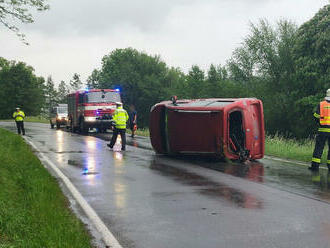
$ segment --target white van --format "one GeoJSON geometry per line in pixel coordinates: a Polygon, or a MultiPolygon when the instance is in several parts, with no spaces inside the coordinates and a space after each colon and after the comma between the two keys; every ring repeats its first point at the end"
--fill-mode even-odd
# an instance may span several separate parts
{"type": "Polygon", "coordinates": [[[56,128],[60,128],[62,124],[62,126],[67,126],[68,122],[68,105],[66,104],[58,104],[58,105],[50,109],[50,125],[53,129],[56,124],[56,128]]]}

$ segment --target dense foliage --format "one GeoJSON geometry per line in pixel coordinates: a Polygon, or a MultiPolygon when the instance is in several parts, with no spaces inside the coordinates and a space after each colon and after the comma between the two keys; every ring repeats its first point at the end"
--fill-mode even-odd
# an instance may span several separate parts
{"type": "Polygon", "coordinates": [[[315,125],[312,115],[313,110],[319,101],[323,99],[326,89],[330,87],[329,67],[330,31],[330,8],[328,4],[323,8],[309,21],[298,28],[295,24],[289,21],[282,20],[274,27],[264,20],[250,26],[250,32],[239,48],[234,51],[232,57],[225,66],[217,65],[211,65],[205,73],[198,65],[193,65],[186,75],[177,68],[170,68],[157,56],[152,56],[132,48],[118,49],[103,57],[101,70],[94,70],[88,80],[88,86],[94,88],[113,88],[118,87],[122,88],[123,99],[126,105],[135,104],[139,113],[139,123],[143,126],[148,125],[148,116],[151,106],[161,100],[169,99],[171,95],[176,95],[180,98],[233,97],[256,97],[263,100],[264,105],[266,128],[269,133],[278,133],[296,138],[312,136],[315,125]]]}
{"type": "Polygon", "coordinates": [[[16,107],[21,107],[29,115],[34,115],[39,114],[44,104],[44,79],[41,77],[37,77],[34,73],[33,68],[21,62],[10,62],[0,57],[0,89],[1,87],[0,96],[0,118],[4,118],[6,119],[10,118],[12,114],[16,107]]]}

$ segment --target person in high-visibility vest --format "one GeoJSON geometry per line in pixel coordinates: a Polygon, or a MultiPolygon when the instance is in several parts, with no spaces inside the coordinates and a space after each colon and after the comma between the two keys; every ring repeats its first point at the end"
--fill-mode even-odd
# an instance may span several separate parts
{"type": "Polygon", "coordinates": [[[18,107],[17,107],[15,112],[14,112],[12,117],[13,117],[16,123],[18,134],[21,134],[21,131],[23,135],[25,135],[24,122],[25,115],[23,111],[18,107]]]}
{"type": "Polygon", "coordinates": [[[126,124],[129,118],[128,114],[124,108],[123,110],[122,104],[121,102],[117,102],[116,105],[117,107],[112,117],[115,127],[114,125],[113,135],[111,139],[110,144],[107,145],[111,150],[116,142],[118,134],[120,134],[122,142],[122,146],[120,150],[125,151],[126,143],[126,124]]]}
{"type": "Polygon", "coordinates": [[[311,166],[308,168],[313,171],[317,171],[319,168],[321,161],[321,159],[326,141],[328,142],[329,150],[328,149],[327,164],[329,171],[330,169],[330,89],[328,89],[324,101],[320,102],[314,114],[315,119],[318,123],[318,133],[316,137],[315,146],[313,154],[311,166]]]}

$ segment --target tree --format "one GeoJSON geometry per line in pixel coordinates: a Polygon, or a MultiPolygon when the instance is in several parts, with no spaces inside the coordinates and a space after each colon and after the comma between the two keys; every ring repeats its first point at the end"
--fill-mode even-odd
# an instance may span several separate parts
{"type": "Polygon", "coordinates": [[[316,130],[314,121],[312,115],[313,111],[319,102],[324,98],[326,90],[330,87],[330,44],[330,5],[326,5],[310,20],[303,24],[298,30],[293,50],[293,56],[296,72],[296,90],[299,95],[295,103],[294,114],[296,117],[292,123],[297,127],[295,132],[297,136],[301,137],[308,136],[312,134],[311,130],[316,130]],[[304,123],[303,128],[301,128],[301,123],[304,123]]]}
{"type": "Polygon", "coordinates": [[[201,70],[197,65],[193,65],[189,71],[187,76],[186,79],[188,83],[188,87],[189,87],[188,91],[190,94],[190,98],[200,98],[205,96],[204,92],[205,86],[205,81],[204,83],[205,77],[204,71],[201,70]]]}
{"type": "Polygon", "coordinates": [[[271,133],[279,132],[283,134],[293,134],[295,127],[291,119],[292,108],[299,94],[297,90],[299,82],[295,82],[295,70],[293,56],[293,48],[297,31],[297,27],[294,23],[285,20],[279,21],[275,27],[271,26],[266,20],[260,20],[257,25],[251,23],[249,34],[240,48],[236,49],[228,65],[230,73],[230,78],[238,82],[240,87],[246,87],[245,97],[250,96],[255,96],[261,98],[264,104],[265,119],[268,130],[271,133]]]}
{"type": "Polygon", "coordinates": [[[92,72],[92,73],[87,79],[87,87],[91,89],[97,88],[99,87],[100,75],[100,71],[99,71],[96,69],[95,68],[92,72]]]}
{"type": "Polygon", "coordinates": [[[83,86],[83,84],[81,80],[80,79],[80,75],[76,73],[75,72],[71,81],[70,79],[70,88],[72,91],[76,91],[82,88],[83,86]]]}
{"type": "Polygon", "coordinates": [[[56,89],[55,86],[55,85],[51,76],[48,76],[45,87],[45,92],[46,104],[45,106],[47,110],[48,110],[55,106],[59,103],[59,94],[56,89]]]}
{"type": "Polygon", "coordinates": [[[62,80],[59,85],[58,88],[57,93],[58,91],[58,102],[61,103],[67,103],[67,96],[69,93],[69,88],[65,82],[65,81],[62,80]]]}
{"type": "Polygon", "coordinates": [[[1,87],[0,96],[0,118],[4,118],[8,119],[17,106],[21,107],[27,115],[38,115],[44,105],[44,79],[41,77],[37,77],[34,73],[34,69],[22,62],[8,61],[3,58],[0,58],[0,89],[1,87]]]}
{"type": "Polygon", "coordinates": [[[149,115],[150,107],[156,103],[165,99],[169,99],[170,95],[174,93],[171,89],[178,89],[177,84],[182,78],[180,78],[181,72],[173,68],[169,69],[159,56],[151,56],[145,53],[136,50],[132,48],[128,48],[124,49],[117,49],[113,51],[108,55],[104,56],[102,60],[102,67],[98,74],[98,88],[120,88],[121,92],[122,98],[126,106],[133,103],[137,108],[139,121],[139,126],[147,126],[149,121],[149,115]]]}
{"type": "Polygon", "coordinates": [[[5,27],[14,32],[25,44],[29,44],[25,40],[25,35],[19,32],[19,28],[12,21],[19,21],[26,24],[34,22],[32,15],[29,11],[29,8],[33,8],[39,11],[44,11],[49,9],[49,5],[46,4],[47,0],[0,0],[0,21],[5,27]]]}
{"type": "Polygon", "coordinates": [[[296,36],[296,42],[294,46],[294,56],[297,72],[297,79],[301,83],[301,87],[305,90],[304,95],[317,94],[321,92],[324,94],[325,90],[330,87],[330,72],[329,68],[330,62],[330,5],[326,5],[310,20],[303,24],[299,29],[296,36]]]}

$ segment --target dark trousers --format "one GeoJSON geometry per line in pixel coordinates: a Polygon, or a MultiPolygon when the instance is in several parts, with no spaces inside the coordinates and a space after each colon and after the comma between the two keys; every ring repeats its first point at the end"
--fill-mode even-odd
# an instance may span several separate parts
{"type": "Polygon", "coordinates": [[[110,144],[110,148],[114,148],[113,147],[116,142],[118,134],[120,134],[122,141],[122,146],[121,150],[125,150],[126,144],[126,129],[120,129],[114,128],[113,133],[112,140],[111,138],[110,144]]]}
{"type": "Polygon", "coordinates": [[[22,121],[16,121],[16,123],[18,134],[21,134],[21,131],[23,135],[25,135],[24,122],[22,121]]]}
{"type": "MultiPolygon", "coordinates": [[[[328,142],[328,153],[327,160],[329,161],[330,159],[330,135],[329,133],[325,133],[319,132],[316,137],[316,141],[314,150],[313,155],[313,159],[321,159],[326,141],[328,142]]],[[[320,163],[314,161],[313,164],[317,167],[320,163]]],[[[329,164],[329,162],[327,162],[328,166],[329,164]]]]}

